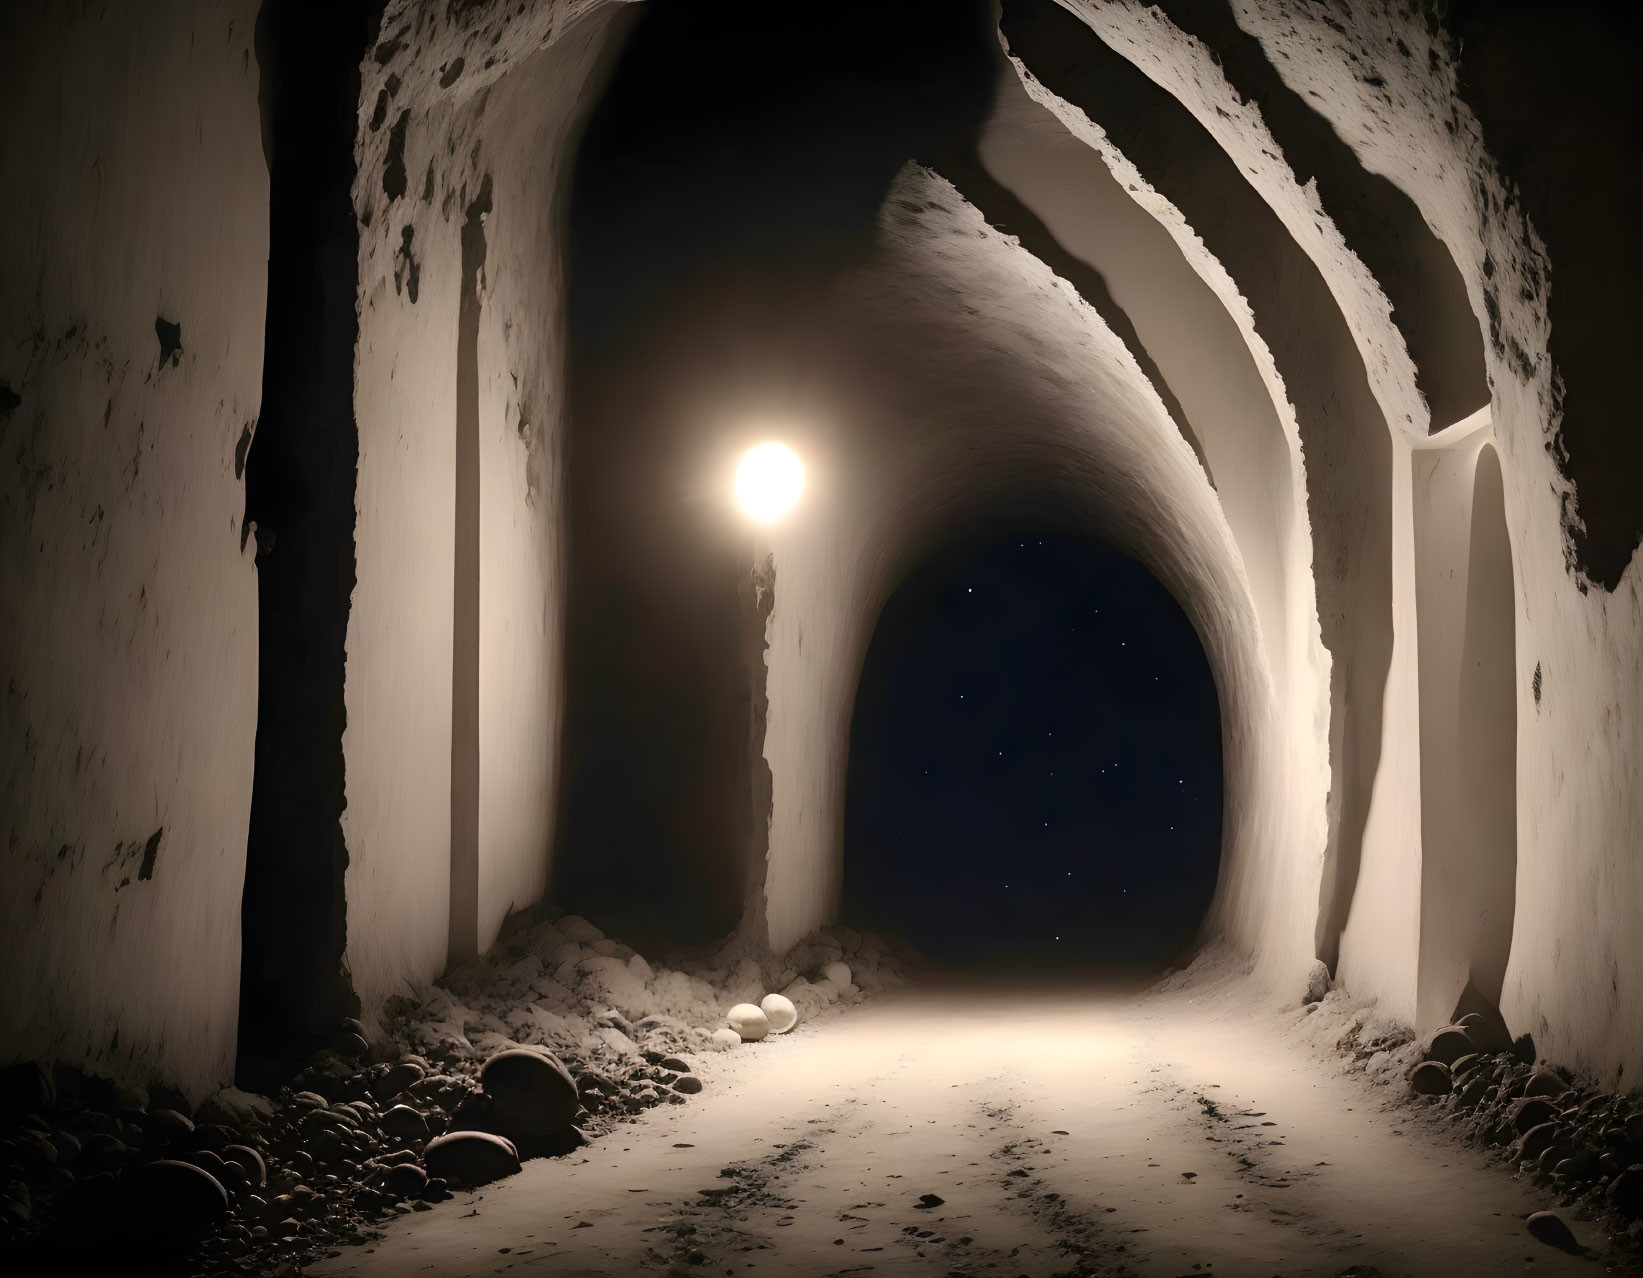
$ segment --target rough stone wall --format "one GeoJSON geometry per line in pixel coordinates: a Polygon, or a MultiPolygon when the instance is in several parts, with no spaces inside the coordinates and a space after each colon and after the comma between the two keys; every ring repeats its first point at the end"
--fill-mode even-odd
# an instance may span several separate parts
{"type": "Polygon", "coordinates": [[[562,292],[557,234],[575,127],[597,94],[591,82],[619,29],[610,19],[621,8],[574,0],[516,16],[478,7],[454,14],[406,1],[384,14],[381,41],[366,65],[356,202],[361,224],[360,332],[355,392],[360,434],[357,545],[360,575],[350,620],[348,680],[348,965],[368,1013],[388,995],[489,944],[506,912],[535,898],[546,883],[557,757],[561,612],[562,292]]]}
{"type": "Polygon", "coordinates": [[[1458,69],[1445,42],[1434,40],[1423,22],[1392,4],[1366,5],[1343,30],[1301,3],[1238,3],[1238,19],[1269,49],[1286,81],[1315,100],[1365,165],[1405,189],[1454,256],[1484,331],[1493,420],[1515,571],[1518,753],[1516,914],[1502,1009],[1515,1032],[1530,1031],[1542,1053],[1594,1069],[1611,1080],[1643,1071],[1643,952],[1636,946],[1636,902],[1643,899],[1643,794],[1635,784],[1643,746],[1643,576],[1634,555],[1612,592],[1596,588],[1581,575],[1568,548],[1572,486],[1557,464],[1562,386],[1549,355],[1549,299],[1559,272],[1489,153],[1477,121],[1458,96],[1458,69]],[[1373,68],[1373,75],[1340,75],[1342,64],[1373,68]]]}
{"type": "Polygon", "coordinates": [[[9,135],[0,153],[0,380],[0,667],[5,679],[0,755],[5,887],[0,898],[0,1059],[58,1057],[138,1085],[160,1076],[198,1096],[232,1074],[239,961],[239,916],[256,710],[256,588],[240,476],[259,410],[268,245],[268,185],[258,114],[258,68],[252,47],[256,0],[167,0],[153,5],[6,4],[0,12],[0,95],[9,135]]]}

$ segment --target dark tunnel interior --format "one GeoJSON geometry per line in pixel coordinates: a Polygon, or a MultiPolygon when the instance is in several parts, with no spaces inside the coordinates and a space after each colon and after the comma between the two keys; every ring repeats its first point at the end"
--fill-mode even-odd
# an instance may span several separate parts
{"type": "Polygon", "coordinates": [[[869,647],[852,719],[845,816],[843,915],[852,925],[902,934],[931,960],[955,969],[1130,976],[1156,972],[1191,940],[1215,889],[1221,849],[1221,737],[1216,688],[1197,634],[1175,600],[1142,564],[1091,538],[1031,524],[995,524],[971,530],[924,559],[887,600],[869,647]]]}
{"type": "Polygon", "coordinates": [[[917,154],[974,133],[988,111],[999,58],[985,3],[905,0],[874,12],[874,39],[862,41],[856,13],[824,7],[801,22],[771,20],[759,4],[645,4],[582,141],[570,196],[567,254],[571,421],[568,455],[570,528],[566,711],[554,893],[567,907],[619,922],[632,936],[701,944],[733,928],[744,905],[743,852],[757,835],[743,780],[750,763],[745,719],[751,673],[736,636],[738,583],[746,573],[748,549],[738,530],[680,476],[701,472],[705,440],[735,430],[731,406],[766,389],[826,382],[826,338],[811,325],[812,303],[835,275],[873,252],[876,210],[897,170],[917,154]],[[614,880],[612,858],[629,872],[614,880]]]}

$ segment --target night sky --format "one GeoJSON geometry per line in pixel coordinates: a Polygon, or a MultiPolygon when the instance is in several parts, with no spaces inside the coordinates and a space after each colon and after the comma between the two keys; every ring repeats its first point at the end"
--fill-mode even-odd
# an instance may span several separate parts
{"type": "Polygon", "coordinates": [[[917,568],[888,601],[870,646],[852,726],[846,819],[845,916],[852,923],[901,933],[932,959],[951,964],[1144,970],[1161,966],[1197,926],[1213,890],[1220,852],[1221,762],[1217,694],[1197,636],[1174,600],[1143,567],[1097,542],[1051,533],[994,533],[944,549],[917,568]]]}

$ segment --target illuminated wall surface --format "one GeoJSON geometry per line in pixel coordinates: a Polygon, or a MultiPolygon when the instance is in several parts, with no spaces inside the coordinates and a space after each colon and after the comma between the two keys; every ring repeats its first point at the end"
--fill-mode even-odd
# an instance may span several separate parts
{"type": "MultiPolygon", "coordinates": [[[[1643,447],[1622,373],[1637,345],[1636,166],[1604,109],[1611,61],[1583,14],[1490,20],[1450,5],[1468,59],[1415,5],[1006,0],[996,32],[997,90],[971,144],[886,171],[872,242],[805,295],[806,383],[788,439],[807,466],[800,504],[756,533],[728,504],[737,432],[707,426],[715,361],[678,344],[658,353],[660,377],[688,391],[664,413],[635,365],[599,348],[598,280],[569,278],[595,227],[567,249],[577,151],[642,6],[601,2],[339,5],[306,42],[286,38],[277,5],[169,0],[142,7],[3,6],[0,99],[14,127],[0,153],[0,378],[1,723],[0,1052],[211,1091],[255,1050],[238,1022],[311,1035],[490,944],[506,914],[550,890],[578,903],[631,900],[636,924],[789,947],[839,908],[850,715],[877,617],[901,581],[1004,496],[1023,498],[1146,565],[1196,629],[1220,700],[1223,857],[1202,934],[1231,942],[1283,994],[1321,957],[1349,988],[1423,1028],[1445,1020],[1469,982],[1547,1055],[1614,1080],[1643,1072],[1643,584],[1643,447]],[[691,740],[671,781],[644,760],[691,740]]],[[[717,407],[758,407],[747,379],[717,407]]]]}

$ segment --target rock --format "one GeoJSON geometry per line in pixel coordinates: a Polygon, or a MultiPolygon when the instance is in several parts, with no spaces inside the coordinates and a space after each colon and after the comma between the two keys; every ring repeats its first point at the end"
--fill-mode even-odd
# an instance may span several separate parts
{"type": "Polygon", "coordinates": [[[1643,1217],[1643,1169],[1632,1167],[1620,1172],[1610,1186],[1608,1192],[1609,1201],[1616,1210],[1629,1217],[1643,1217]]]}
{"type": "Polygon", "coordinates": [[[460,1131],[437,1137],[429,1142],[423,1157],[428,1176],[470,1186],[480,1186],[516,1173],[520,1170],[518,1152],[512,1142],[503,1137],[480,1131],[460,1131]]]}
{"type": "Polygon", "coordinates": [[[1558,1123],[1548,1121],[1537,1125],[1526,1132],[1520,1141],[1518,1154],[1519,1158],[1533,1161],[1538,1160],[1547,1149],[1560,1142],[1561,1132],[1558,1123]]]}
{"type": "Polygon", "coordinates": [[[398,1198],[407,1198],[420,1197],[428,1184],[428,1177],[424,1169],[413,1163],[405,1163],[389,1168],[384,1178],[384,1185],[389,1192],[398,1198]]]}
{"type": "Polygon", "coordinates": [[[176,1111],[162,1108],[152,1111],[149,1117],[149,1129],[162,1140],[173,1141],[181,1139],[194,1131],[196,1125],[188,1117],[176,1111]]]}
{"type": "Polygon", "coordinates": [[[938,1195],[931,1193],[920,1194],[916,1209],[927,1210],[944,1204],[945,1200],[938,1195]]]}
{"type": "Polygon", "coordinates": [[[1447,1067],[1466,1056],[1476,1053],[1476,1047],[1463,1029],[1449,1025],[1436,1031],[1426,1044],[1422,1053],[1425,1060],[1439,1062],[1447,1067]]]}
{"type": "Polygon", "coordinates": [[[480,1084],[494,1101],[496,1124],[515,1142],[547,1139],[560,1134],[573,1125],[580,1104],[575,1083],[565,1065],[549,1053],[520,1048],[501,1052],[488,1059],[480,1072],[480,1084]]]}
{"type": "Polygon", "coordinates": [[[345,1032],[338,1035],[334,1042],[334,1048],[343,1058],[350,1060],[358,1060],[365,1057],[369,1050],[366,1040],[357,1033],[345,1032]]]}
{"type": "Polygon", "coordinates": [[[216,1178],[195,1164],[178,1160],[160,1160],[132,1170],[123,1182],[123,1211],[125,1228],[138,1235],[170,1241],[181,1241],[201,1236],[230,1214],[230,1196],[216,1178]]]}
{"type": "Polygon", "coordinates": [[[754,1004],[743,1003],[732,1006],[727,1015],[728,1026],[745,1042],[762,1040],[770,1031],[770,1023],[764,1011],[754,1004]]]}
{"type": "Polygon", "coordinates": [[[1412,1091],[1422,1095],[1441,1096],[1450,1093],[1452,1086],[1451,1076],[1447,1065],[1437,1061],[1429,1060],[1417,1065],[1410,1073],[1409,1080],[1412,1091]]]}
{"type": "Polygon", "coordinates": [[[274,1105],[267,1097],[233,1088],[225,1088],[207,1099],[199,1106],[198,1121],[208,1123],[220,1122],[235,1128],[255,1127],[274,1117],[274,1105]]]}
{"type": "Polygon", "coordinates": [[[1526,1226],[1529,1233],[1540,1242],[1567,1252],[1579,1253],[1582,1249],[1568,1225],[1556,1212],[1540,1211],[1527,1217],[1526,1226]]]}
{"type": "Polygon", "coordinates": [[[389,1109],[382,1117],[380,1125],[384,1133],[399,1142],[425,1140],[430,1133],[424,1116],[407,1105],[399,1104],[389,1109]]]}
{"type": "Polygon", "coordinates": [[[1523,1099],[1516,1103],[1511,1112],[1511,1121],[1515,1130],[1521,1135],[1533,1128],[1554,1119],[1558,1111],[1550,1101],[1543,1097],[1536,1096],[1523,1099]]]}
{"type": "Polygon", "coordinates": [[[605,933],[585,919],[575,915],[568,915],[556,921],[556,930],[571,942],[581,945],[591,945],[605,938],[605,933]]]}
{"type": "Polygon", "coordinates": [[[852,984],[852,975],[850,967],[839,959],[825,963],[821,970],[822,976],[834,986],[842,994],[848,991],[852,984]]]}
{"type": "Polygon", "coordinates": [[[758,1007],[766,1016],[771,1034],[784,1034],[796,1025],[798,1020],[797,1010],[791,1000],[780,994],[773,993],[765,995],[758,1007]]]}
{"type": "Polygon", "coordinates": [[[727,1028],[719,1028],[713,1032],[708,1041],[713,1050],[722,1051],[729,1050],[740,1045],[742,1041],[741,1037],[735,1030],[727,1028]]]}
{"type": "Polygon", "coordinates": [[[56,1102],[56,1088],[51,1074],[37,1061],[22,1061],[0,1069],[0,1118],[9,1123],[29,1114],[38,1113],[51,1109],[56,1102]]]}
{"type": "Polygon", "coordinates": [[[425,1076],[425,1070],[419,1065],[412,1062],[401,1062],[392,1066],[378,1079],[368,1086],[369,1093],[379,1101],[389,1101],[421,1081],[425,1076]]]}
{"type": "Polygon", "coordinates": [[[1524,1096],[1554,1098],[1562,1096],[1567,1090],[1567,1085],[1561,1077],[1551,1070],[1539,1070],[1530,1077],[1524,1089],[1524,1096]]]}
{"type": "Polygon", "coordinates": [[[703,1086],[701,1080],[694,1075],[686,1074],[676,1079],[672,1085],[674,1091],[686,1095],[701,1093],[703,1086]]]}
{"type": "Polygon", "coordinates": [[[232,1144],[225,1147],[221,1152],[223,1158],[239,1165],[245,1174],[252,1189],[260,1189],[266,1185],[267,1181],[266,1163],[261,1154],[254,1148],[241,1144],[232,1144]]]}
{"type": "Polygon", "coordinates": [[[1302,1004],[1314,1004],[1322,1001],[1330,989],[1331,977],[1327,965],[1321,960],[1315,960],[1308,970],[1302,1000],[1302,1004]]]}

